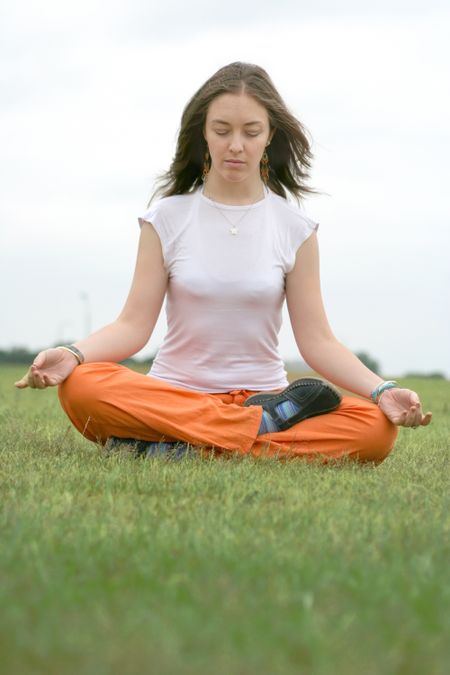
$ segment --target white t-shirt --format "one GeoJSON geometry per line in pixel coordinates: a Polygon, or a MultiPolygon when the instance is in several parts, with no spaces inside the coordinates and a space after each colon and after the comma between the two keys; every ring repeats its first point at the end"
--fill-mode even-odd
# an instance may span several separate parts
{"type": "Polygon", "coordinates": [[[261,391],[278,389],[287,386],[286,370],[278,351],[278,335],[282,318],[282,307],[285,297],[285,276],[293,269],[297,250],[318,226],[293,205],[267,188],[263,199],[250,206],[219,205],[207,198],[200,187],[192,193],[162,198],[150,207],[138,220],[150,222],[160,237],[165,265],[168,272],[168,287],[166,301],[168,331],[148,374],[174,385],[205,392],[216,393],[244,389],[261,391]]]}

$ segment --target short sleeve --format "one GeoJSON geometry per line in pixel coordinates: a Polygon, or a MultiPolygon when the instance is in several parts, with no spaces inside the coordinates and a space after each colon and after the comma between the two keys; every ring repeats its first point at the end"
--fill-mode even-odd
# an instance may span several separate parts
{"type": "Polygon", "coordinates": [[[158,219],[158,210],[156,205],[154,205],[147,209],[142,215],[138,217],[138,222],[141,228],[144,222],[149,222],[155,225],[154,221],[158,219]]]}
{"type": "Polygon", "coordinates": [[[303,214],[300,214],[298,220],[299,222],[292,228],[291,233],[292,239],[291,243],[296,253],[300,246],[304,243],[314,231],[317,231],[319,224],[303,214]]]}
{"type": "Polygon", "coordinates": [[[146,222],[151,223],[160,238],[163,255],[164,263],[167,269],[169,262],[169,252],[172,238],[169,227],[164,214],[164,208],[161,199],[145,211],[142,215],[138,217],[138,221],[140,228],[146,222]]]}
{"type": "Polygon", "coordinates": [[[287,274],[294,268],[297,253],[302,244],[308,239],[313,232],[318,231],[319,223],[311,219],[302,213],[297,213],[295,219],[292,220],[288,229],[288,235],[286,243],[285,256],[286,263],[285,270],[287,274]]]}

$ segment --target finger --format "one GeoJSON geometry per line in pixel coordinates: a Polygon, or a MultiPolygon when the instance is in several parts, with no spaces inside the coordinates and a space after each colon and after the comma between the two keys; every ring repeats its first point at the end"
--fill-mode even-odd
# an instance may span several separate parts
{"type": "Polygon", "coordinates": [[[55,378],[48,375],[44,375],[43,378],[46,387],[47,386],[55,386],[57,383],[55,378]]]}
{"type": "Polygon", "coordinates": [[[24,376],[16,383],[19,389],[20,388],[24,388],[28,387],[32,388],[34,387],[34,383],[31,368],[30,368],[24,376]]]}
{"type": "Polygon", "coordinates": [[[43,372],[42,372],[38,369],[36,365],[33,364],[30,369],[29,376],[29,380],[31,380],[33,384],[30,386],[34,386],[36,388],[42,388],[43,382],[43,372]]]}
{"type": "Polygon", "coordinates": [[[405,416],[404,426],[407,427],[415,427],[419,425],[421,421],[422,417],[422,416],[421,412],[418,416],[418,412],[414,407],[407,412],[406,418],[405,416]]]}
{"type": "Polygon", "coordinates": [[[42,389],[46,387],[47,386],[44,379],[44,376],[40,374],[38,378],[37,379],[37,388],[42,389]]]}
{"type": "Polygon", "coordinates": [[[388,414],[389,419],[396,425],[401,426],[403,426],[407,415],[406,410],[398,415],[390,415],[388,414]]]}
{"type": "Polygon", "coordinates": [[[411,416],[412,423],[410,424],[414,427],[418,427],[421,423],[423,418],[423,414],[422,407],[420,404],[412,408],[410,412],[411,416]]]}
{"type": "Polygon", "coordinates": [[[30,375],[30,379],[34,383],[30,386],[34,386],[34,388],[38,388],[41,389],[46,387],[43,377],[43,374],[41,373],[36,369],[32,366],[30,375]]]}
{"type": "Polygon", "coordinates": [[[431,422],[432,413],[428,413],[424,416],[422,406],[419,401],[419,403],[411,413],[411,419],[412,423],[411,426],[416,427],[421,426],[425,426],[431,422]]]}
{"type": "Polygon", "coordinates": [[[423,417],[420,424],[421,426],[425,426],[429,425],[432,419],[432,414],[431,412],[427,412],[423,417]]]}
{"type": "Polygon", "coordinates": [[[412,404],[411,408],[414,408],[414,413],[411,414],[411,426],[415,427],[420,426],[425,426],[429,424],[431,420],[431,413],[424,416],[422,406],[419,397],[417,393],[411,390],[410,399],[412,404]]]}
{"type": "Polygon", "coordinates": [[[26,375],[23,377],[18,381],[14,383],[14,386],[20,389],[26,388],[29,386],[28,381],[27,375],[26,375]]]}
{"type": "Polygon", "coordinates": [[[415,409],[408,408],[408,409],[404,411],[404,425],[407,426],[411,426],[413,421],[413,417],[415,413],[415,409]]]}

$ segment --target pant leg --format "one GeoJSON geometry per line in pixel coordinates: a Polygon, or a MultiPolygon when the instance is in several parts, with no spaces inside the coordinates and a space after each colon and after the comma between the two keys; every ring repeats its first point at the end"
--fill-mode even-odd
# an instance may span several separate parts
{"type": "Polygon", "coordinates": [[[115,363],[100,362],[79,365],[59,387],[58,393],[62,407],[77,429],[89,440],[105,443],[108,438],[112,436],[152,441],[165,440],[180,440],[195,445],[220,448],[245,453],[249,452],[259,430],[262,412],[261,407],[245,408],[236,403],[229,405],[213,395],[172,386],[160,380],[131,370],[115,363]]]}
{"type": "Polygon", "coordinates": [[[393,449],[398,432],[398,427],[392,423],[376,405],[369,401],[351,396],[344,396],[340,405],[335,411],[304,420],[283,432],[265,434],[258,436],[251,449],[253,455],[265,454],[313,459],[320,457],[324,460],[347,457],[353,460],[381,463],[393,449]]]}
{"type": "MultiPolygon", "coordinates": [[[[399,428],[391,422],[378,407],[370,401],[354,396],[343,396],[341,403],[335,411],[304,420],[285,431],[258,435],[249,452],[254,456],[269,456],[281,459],[301,458],[307,460],[315,460],[320,459],[325,462],[329,459],[337,459],[345,457],[363,462],[381,463],[393,449],[399,428]]],[[[254,391],[237,390],[226,394],[213,394],[225,402],[242,404],[254,391]]]]}

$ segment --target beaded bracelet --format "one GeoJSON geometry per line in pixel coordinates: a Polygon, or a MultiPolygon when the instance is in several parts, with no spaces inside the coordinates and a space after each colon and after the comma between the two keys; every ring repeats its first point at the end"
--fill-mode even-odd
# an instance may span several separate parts
{"type": "Polygon", "coordinates": [[[386,381],[381,383],[372,391],[370,395],[372,400],[375,404],[378,404],[381,394],[385,391],[389,389],[396,388],[400,385],[395,381],[386,381]]]}
{"type": "Polygon", "coordinates": [[[73,345],[60,345],[55,348],[65,350],[73,354],[77,360],[79,365],[80,365],[85,361],[85,357],[79,349],[73,345]]]}

